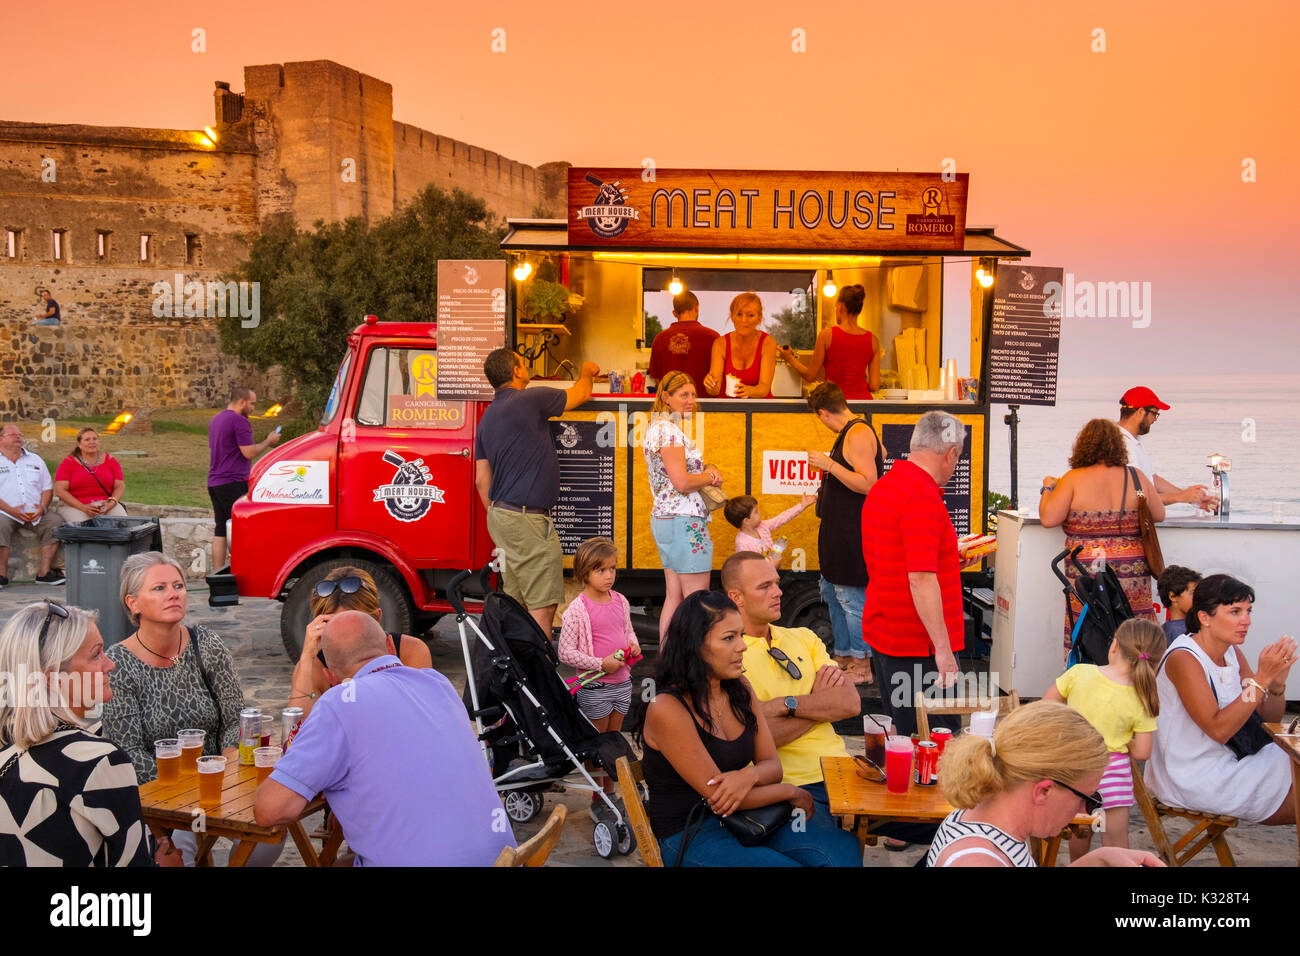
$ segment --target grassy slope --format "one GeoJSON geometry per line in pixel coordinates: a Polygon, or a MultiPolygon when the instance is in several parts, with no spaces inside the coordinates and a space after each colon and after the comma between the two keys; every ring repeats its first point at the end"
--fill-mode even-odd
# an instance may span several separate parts
{"type": "MultiPolygon", "coordinates": [[[[209,421],[221,409],[185,409],[154,412],[154,435],[104,435],[103,429],[111,419],[107,417],[64,419],[57,421],[55,442],[42,442],[43,429],[40,422],[22,422],[24,437],[49,466],[52,477],[58,465],[73,449],[77,430],[86,426],[95,427],[101,434],[101,448],[117,457],[123,469],[126,486],[124,500],[150,504],[165,504],[209,508],[211,504],[205,488],[210,455],[206,433],[209,421]],[[123,450],[144,451],[145,457],[117,456],[123,450]]],[[[252,418],[255,441],[261,441],[276,424],[274,420],[252,418]]]]}

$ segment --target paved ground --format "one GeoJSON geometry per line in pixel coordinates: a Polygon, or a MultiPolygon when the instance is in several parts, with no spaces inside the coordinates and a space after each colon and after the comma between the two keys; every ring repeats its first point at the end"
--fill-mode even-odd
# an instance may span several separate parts
{"type": "MultiPolygon", "coordinates": [[[[206,589],[190,590],[189,621],[207,625],[223,637],[233,653],[248,704],[278,712],[288,695],[292,666],[282,647],[279,632],[279,603],[265,599],[248,599],[237,608],[209,609],[206,589]]],[[[593,822],[588,814],[589,792],[570,791],[546,795],[547,813],[554,801],[563,801],[569,810],[568,822],[548,865],[571,866],[641,866],[639,854],[601,861],[592,845],[593,822]]],[[[1242,825],[1229,833],[1229,841],[1239,866],[1295,866],[1298,858],[1295,829],[1242,825]]],[[[427,635],[434,666],[463,691],[465,668],[454,618],[446,617],[427,635]]],[[[64,588],[24,584],[0,590],[0,622],[15,609],[45,597],[64,598],[64,588]]],[[[896,853],[878,847],[865,850],[866,866],[911,866],[925,852],[919,847],[896,853]]],[[[1134,807],[1130,825],[1130,846],[1153,847],[1140,814],[1134,807]]],[[[517,826],[516,834],[520,842],[535,833],[545,818],[544,814],[532,823],[517,826]]],[[[302,865],[291,840],[277,865],[302,865]]],[[[1193,866],[1216,866],[1214,855],[1206,850],[1192,862],[1193,866]]],[[[850,752],[862,752],[862,737],[846,737],[850,752]]],[[[639,677],[653,659],[652,650],[633,675],[639,677]]],[[[219,863],[225,855],[218,850],[219,863]]],[[[309,833],[317,823],[308,824],[309,833]]]]}

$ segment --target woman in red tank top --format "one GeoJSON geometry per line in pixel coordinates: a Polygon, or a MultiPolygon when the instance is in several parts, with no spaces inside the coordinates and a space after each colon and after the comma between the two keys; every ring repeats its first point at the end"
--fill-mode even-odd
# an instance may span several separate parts
{"type": "Polygon", "coordinates": [[[713,341],[710,370],[703,383],[708,396],[716,396],[726,392],[727,375],[740,380],[734,387],[734,394],[727,397],[746,398],[771,398],[771,385],[775,371],[776,346],[774,340],[760,329],[762,322],[762,301],[755,293],[748,292],[735,296],[729,309],[735,330],[713,341]]]}
{"type": "Polygon", "coordinates": [[[869,400],[880,385],[879,353],[875,336],[857,324],[865,297],[863,285],[851,285],[841,289],[836,302],[836,324],[819,332],[812,356],[806,365],[800,362],[791,348],[781,347],[782,358],[808,382],[815,381],[824,368],[826,381],[837,383],[848,400],[869,400]]]}

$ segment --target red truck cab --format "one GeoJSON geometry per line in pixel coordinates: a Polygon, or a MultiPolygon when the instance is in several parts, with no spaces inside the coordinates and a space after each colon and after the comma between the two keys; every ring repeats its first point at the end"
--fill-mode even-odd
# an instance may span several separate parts
{"type": "Polygon", "coordinates": [[[281,635],[290,657],[297,660],[310,614],[310,592],[333,568],[349,564],[369,572],[379,588],[385,630],[417,634],[451,609],[445,598],[445,584],[459,570],[482,567],[491,559],[492,546],[474,483],[474,431],[487,403],[437,400],[437,329],[432,323],[382,323],[371,315],[352,334],[318,429],[272,449],[252,466],[248,494],[232,508],[230,539],[231,566],[208,577],[212,606],[236,604],[240,595],[283,599],[281,635]]]}

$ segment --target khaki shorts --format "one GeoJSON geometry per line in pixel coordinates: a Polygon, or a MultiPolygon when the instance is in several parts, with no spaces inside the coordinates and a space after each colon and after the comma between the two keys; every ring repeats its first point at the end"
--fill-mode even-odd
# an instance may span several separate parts
{"type": "MultiPolygon", "coordinates": [[[[54,530],[67,522],[53,509],[45,513],[35,527],[29,524],[22,525],[6,516],[0,516],[0,548],[6,548],[10,546],[11,536],[19,527],[23,527],[35,533],[39,538],[41,547],[59,543],[53,536],[54,530]]],[[[5,570],[0,568],[0,575],[5,570]]]]}
{"type": "Polygon", "coordinates": [[[542,514],[516,512],[490,506],[486,519],[488,531],[495,545],[501,549],[504,561],[503,580],[505,592],[530,610],[560,604],[564,595],[563,558],[558,534],[550,518],[542,514]]]}

